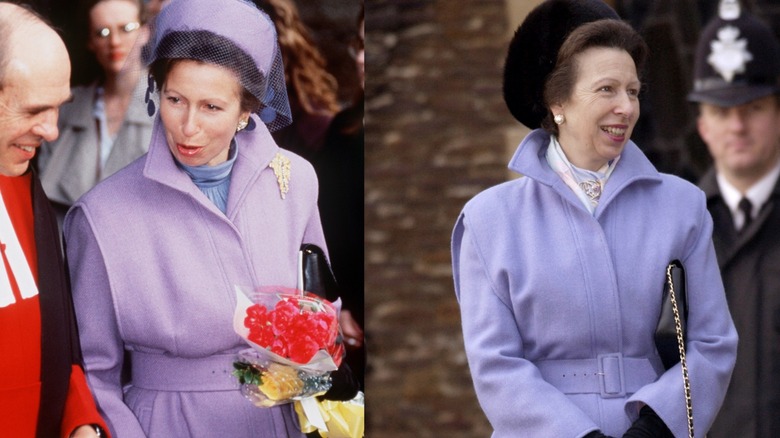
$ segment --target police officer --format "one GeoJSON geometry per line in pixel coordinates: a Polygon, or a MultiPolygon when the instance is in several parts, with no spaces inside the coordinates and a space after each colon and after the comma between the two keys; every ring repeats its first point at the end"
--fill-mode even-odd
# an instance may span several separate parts
{"type": "Polygon", "coordinates": [[[713,167],[702,178],[699,184],[706,194],[709,209],[714,221],[714,243],[732,316],[740,338],[736,364],[724,404],[710,433],[710,437],[780,437],[780,297],[780,187],[777,182],[780,171],[780,106],[778,80],[780,73],[780,44],[770,28],[740,7],[736,0],[723,0],[719,6],[719,12],[703,30],[696,49],[693,90],[687,98],[699,106],[697,128],[713,159],[713,167]]]}

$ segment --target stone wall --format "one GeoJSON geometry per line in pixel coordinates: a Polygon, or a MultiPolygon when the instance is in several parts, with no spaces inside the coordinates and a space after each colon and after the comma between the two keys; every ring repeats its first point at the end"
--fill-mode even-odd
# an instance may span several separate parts
{"type": "Polygon", "coordinates": [[[368,437],[488,437],[492,431],[476,401],[463,349],[459,311],[453,290],[449,246],[451,229],[463,204],[476,193],[507,178],[507,142],[516,145],[522,135],[504,105],[501,92],[503,60],[507,42],[507,9],[503,0],[438,1],[428,0],[373,0],[367,3],[366,196],[366,303],[370,370],[367,383],[368,437]]]}

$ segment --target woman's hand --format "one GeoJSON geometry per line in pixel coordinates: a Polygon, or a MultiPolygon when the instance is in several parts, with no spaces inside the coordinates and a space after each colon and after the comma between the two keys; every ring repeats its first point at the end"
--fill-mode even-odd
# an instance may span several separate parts
{"type": "Polygon", "coordinates": [[[340,323],[345,345],[350,349],[356,349],[362,346],[364,338],[364,334],[362,328],[360,327],[352,316],[350,310],[342,310],[340,313],[340,323]]]}
{"type": "Polygon", "coordinates": [[[70,438],[96,438],[100,436],[96,432],[93,426],[89,425],[83,425],[76,428],[70,436],[70,438]]]}

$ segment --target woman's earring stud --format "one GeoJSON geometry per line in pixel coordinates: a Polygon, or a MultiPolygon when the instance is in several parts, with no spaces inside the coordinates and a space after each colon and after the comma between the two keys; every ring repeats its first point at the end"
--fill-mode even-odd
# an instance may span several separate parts
{"type": "Polygon", "coordinates": [[[237,130],[237,132],[242,130],[247,127],[248,123],[248,121],[244,120],[240,120],[237,126],[236,132],[237,130]]]}
{"type": "Polygon", "coordinates": [[[563,114],[556,114],[553,119],[555,124],[558,125],[560,125],[564,123],[565,122],[565,118],[563,114]]]}

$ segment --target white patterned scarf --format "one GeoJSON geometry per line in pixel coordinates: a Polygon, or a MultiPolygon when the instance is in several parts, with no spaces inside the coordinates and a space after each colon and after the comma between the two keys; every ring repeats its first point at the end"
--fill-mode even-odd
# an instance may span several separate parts
{"type": "Polygon", "coordinates": [[[579,168],[575,166],[569,161],[555,136],[551,136],[550,144],[546,152],[546,158],[548,163],[551,167],[573,191],[590,213],[594,214],[601,195],[609,177],[614,170],[621,156],[619,156],[604,165],[597,171],[593,171],[579,168]]]}

